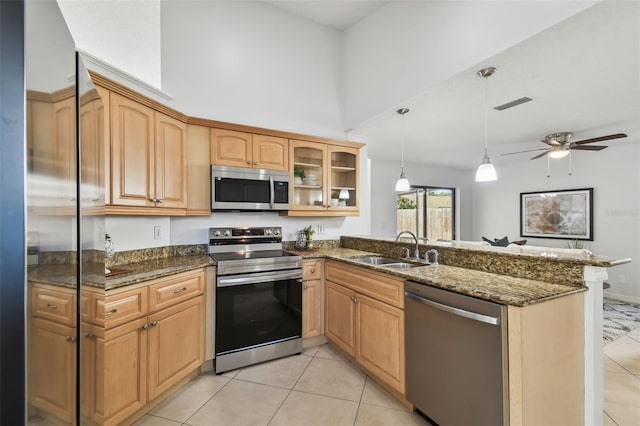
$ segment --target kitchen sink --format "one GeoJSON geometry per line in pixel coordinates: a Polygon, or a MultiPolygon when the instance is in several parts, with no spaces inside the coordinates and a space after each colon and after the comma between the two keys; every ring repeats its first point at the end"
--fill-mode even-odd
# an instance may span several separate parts
{"type": "Polygon", "coordinates": [[[354,257],[350,258],[351,260],[362,263],[374,265],[383,265],[390,264],[401,263],[401,261],[397,259],[385,257],[377,256],[369,256],[367,257],[354,257]]]}
{"type": "Polygon", "coordinates": [[[375,265],[389,268],[400,269],[405,269],[413,267],[420,266],[415,264],[404,262],[398,259],[380,256],[370,256],[366,257],[353,257],[349,259],[364,264],[375,265]]]}

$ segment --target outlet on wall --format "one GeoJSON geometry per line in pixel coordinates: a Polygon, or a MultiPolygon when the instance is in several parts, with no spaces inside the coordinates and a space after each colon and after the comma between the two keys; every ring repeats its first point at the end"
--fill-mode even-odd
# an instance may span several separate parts
{"type": "Polygon", "coordinates": [[[326,228],[324,224],[318,224],[317,227],[317,233],[320,234],[325,234],[326,232],[326,228]]]}
{"type": "Polygon", "coordinates": [[[154,229],[154,239],[160,239],[161,237],[161,228],[159,225],[155,225],[153,229],[154,229]]]}

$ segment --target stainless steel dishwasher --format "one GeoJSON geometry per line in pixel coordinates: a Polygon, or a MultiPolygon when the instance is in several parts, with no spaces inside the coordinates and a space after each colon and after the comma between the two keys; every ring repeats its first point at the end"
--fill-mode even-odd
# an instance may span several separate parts
{"type": "Polygon", "coordinates": [[[458,426],[479,425],[496,426],[508,424],[508,406],[505,402],[508,386],[506,346],[506,306],[409,281],[405,281],[406,394],[406,398],[423,414],[430,420],[442,426],[458,426]]]}

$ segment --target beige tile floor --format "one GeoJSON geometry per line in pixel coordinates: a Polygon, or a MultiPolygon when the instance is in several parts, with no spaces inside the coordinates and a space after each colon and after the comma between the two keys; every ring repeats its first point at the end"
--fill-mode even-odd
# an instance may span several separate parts
{"type": "Polygon", "coordinates": [[[212,373],[201,374],[181,390],[137,422],[135,426],[216,426],[262,425],[285,426],[323,425],[338,426],[382,425],[424,426],[430,424],[403,406],[399,402],[356,367],[326,345],[305,350],[302,354],[268,362],[219,375],[212,373]]]}
{"type": "Polygon", "coordinates": [[[604,357],[604,408],[605,414],[604,425],[631,426],[640,426],[640,329],[636,329],[627,335],[623,336],[603,347],[604,357]]]}

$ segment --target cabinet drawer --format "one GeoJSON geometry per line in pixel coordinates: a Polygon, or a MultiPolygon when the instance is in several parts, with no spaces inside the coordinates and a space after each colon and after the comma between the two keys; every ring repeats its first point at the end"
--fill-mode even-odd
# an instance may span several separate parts
{"type": "Polygon", "coordinates": [[[169,279],[164,279],[153,284],[149,285],[149,311],[154,312],[203,293],[204,289],[204,272],[201,270],[194,272],[189,272],[176,275],[169,279]]]}
{"type": "Polygon", "coordinates": [[[38,317],[48,319],[64,325],[74,326],[76,321],[75,295],[71,293],[45,288],[33,287],[31,294],[31,305],[32,315],[38,317]]]}
{"type": "Polygon", "coordinates": [[[108,329],[138,318],[148,313],[148,305],[147,288],[143,287],[113,295],[109,295],[104,299],[96,298],[95,309],[95,320],[96,324],[101,325],[108,329]]]}
{"type": "Polygon", "coordinates": [[[303,260],[303,280],[307,280],[322,279],[322,260],[303,260]]]}
{"type": "Polygon", "coordinates": [[[343,285],[351,289],[402,309],[404,309],[404,280],[388,275],[371,271],[361,267],[349,265],[333,261],[326,262],[325,279],[330,280],[343,285]]]}

